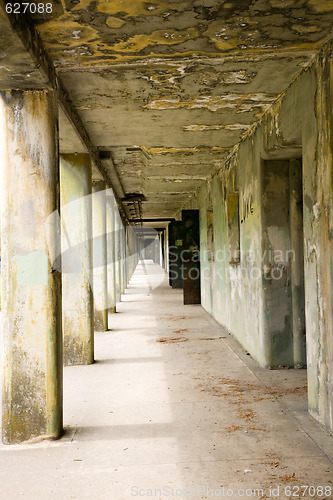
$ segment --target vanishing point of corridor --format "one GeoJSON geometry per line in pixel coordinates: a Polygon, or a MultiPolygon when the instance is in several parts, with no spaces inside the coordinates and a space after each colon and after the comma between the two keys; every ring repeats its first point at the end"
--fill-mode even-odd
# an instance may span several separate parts
{"type": "Polygon", "coordinates": [[[0,499],[102,499],[127,500],[133,498],[205,498],[230,497],[288,498],[299,485],[309,486],[302,498],[330,498],[333,487],[332,476],[332,439],[307,412],[306,370],[263,370],[200,305],[182,306],[182,290],[169,288],[165,271],[151,260],[140,261],[116,313],[112,315],[112,330],[95,334],[95,363],[88,366],[72,366],[64,368],[64,417],[65,435],[57,441],[7,447],[1,446],[0,499]]]}

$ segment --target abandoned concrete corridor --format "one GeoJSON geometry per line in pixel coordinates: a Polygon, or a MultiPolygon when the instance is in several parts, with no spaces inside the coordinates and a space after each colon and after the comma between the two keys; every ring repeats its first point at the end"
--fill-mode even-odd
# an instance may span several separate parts
{"type": "Polygon", "coordinates": [[[193,498],[223,497],[223,487],[237,498],[242,498],[242,491],[253,490],[253,496],[270,499],[269,489],[279,487],[279,498],[286,498],[285,489],[298,485],[323,485],[332,488],[332,439],[307,412],[306,387],[306,370],[263,370],[200,305],[183,306],[182,290],[169,287],[165,271],[151,260],[139,262],[121,303],[117,304],[118,313],[112,315],[112,330],[95,334],[95,363],[88,366],[70,366],[64,368],[64,419],[65,435],[58,441],[1,447],[0,499],[84,499],[177,498],[188,498],[191,490],[193,498]]]}

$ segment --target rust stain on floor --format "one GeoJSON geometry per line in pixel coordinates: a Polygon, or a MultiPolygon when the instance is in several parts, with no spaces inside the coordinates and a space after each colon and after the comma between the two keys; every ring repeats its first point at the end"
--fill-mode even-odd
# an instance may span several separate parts
{"type": "Polygon", "coordinates": [[[173,333],[179,334],[183,332],[187,332],[188,330],[189,329],[186,328],[182,329],[174,330],[173,333]]]}
{"type": "Polygon", "coordinates": [[[160,338],[156,339],[156,342],[164,343],[167,344],[183,342],[188,341],[188,338],[184,337],[176,337],[178,338],[170,337],[163,337],[165,338],[160,338]]]}

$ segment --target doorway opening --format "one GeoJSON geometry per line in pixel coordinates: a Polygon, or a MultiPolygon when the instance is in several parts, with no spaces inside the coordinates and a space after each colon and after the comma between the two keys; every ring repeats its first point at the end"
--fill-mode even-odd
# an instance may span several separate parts
{"type": "Polygon", "coordinates": [[[302,159],[287,160],[268,160],[263,163],[262,210],[263,236],[263,276],[265,332],[269,364],[271,368],[285,367],[306,368],[306,340],[305,317],[303,230],[302,163],[302,159]]]}

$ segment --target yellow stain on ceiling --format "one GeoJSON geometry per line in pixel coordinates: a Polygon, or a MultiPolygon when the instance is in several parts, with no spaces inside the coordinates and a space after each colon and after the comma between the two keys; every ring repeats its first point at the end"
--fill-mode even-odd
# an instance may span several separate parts
{"type": "Polygon", "coordinates": [[[239,39],[235,38],[230,38],[232,39],[224,40],[223,39],[217,40],[215,42],[216,48],[222,51],[227,51],[232,50],[238,47],[241,42],[239,39]]]}
{"type": "MultiPolygon", "coordinates": [[[[244,28],[240,27],[234,28],[228,27],[224,19],[218,19],[210,23],[204,34],[206,36],[213,42],[219,50],[230,50],[238,46],[242,42],[238,36],[244,28]]],[[[246,22],[247,18],[243,20],[246,22]]]]}
{"type": "Polygon", "coordinates": [[[117,52],[135,52],[143,49],[150,45],[174,45],[195,39],[200,35],[195,28],[189,28],[185,30],[157,30],[150,34],[142,34],[131,37],[127,41],[122,41],[109,48],[117,52]]]}
{"type": "Polygon", "coordinates": [[[321,31],[321,29],[319,26],[309,25],[296,24],[292,26],[292,30],[293,30],[301,34],[305,34],[314,33],[321,31]]]}
{"type": "Polygon", "coordinates": [[[125,23],[125,21],[121,19],[116,17],[111,16],[107,18],[106,23],[110,28],[116,29],[122,27],[125,23]]]}
{"type": "Polygon", "coordinates": [[[308,4],[308,6],[317,13],[321,13],[328,12],[333,10],[333,0],[302,0],[304,1],[296,0],[270,0],[270,5],[274,8],[288,9],[291,8],[306,8],[308,4]]]}
{"type": "Polygon", "coordinates": [[[319,13],[323,13],[333,11],[333,0],[308,0],[308,4],[315,12],[319,13]]]}
{"type": "Polygon", "coordinates": [[[56,20],[52,20],[48,22],[38,25],[38,31],[41,35],[47,48],[53,51],[68,49],[73,49],[87,43],[91,44],[94,41],[99,37],[98,33],[95,29],[72,20],[65,15],[63,15],[56,20]]]}
{"type": "MultiPolygon", "coordinates": [[[[229,55],[238,54],[244,52],[244,48],[239,46],[241,28],[232,29],[232,37],[228,38],[230,34],[230,28],[226,28],[225,21],[220,19],[211,22],[205,34],[212,43],[212,50],[193,50],[189,49],[183,52],[162,49],[168,46],[175,46],[185,42],[198,39],[200,35],[196,28],[192,27],[182,30],[172,29],[156,30],[151,34],[143,33],[132,36],[128,40],[120,39],[114,45],[110,45],[104,35],[106,25],[112,29],[121,28],[127,21],[114,15],[108,16],[104,29],[93,28],[79,21],[75,21],[68,12],[58,18],[42,23],[36,23],[37,28],[47,49],[57,66],[70,67],[74,68],[116,63],[149,58],[157,56],[160,58],[209,57],[213,58],[225,52],[229,55]],[[142,49],[152,46],[148,54],[141,54],[142,49]]],[[[174,6],[175,2],[169,3],[160,1],[144,2],[140,0],[136,2],[127,0],[120,1],[110,0],[97,3],[97,9],[103,9],[107,4],[109,13],[115,14],[125,9],[124,13],[145,9],[151,13],[156,11],[147,9],[151,7],[163,8],[174,6]]],[[[283,46],[287,45],[289,51],[314,50],[323,43],[324,39],[314,43],[306,40],[306,33],[314,33],[317,29],[316,25],[312,24],[307,27],[300,25],[295,25],[294,30],[304,37],[298,43],[289,43],[281,41],[281,46],[274,48],[275,52],[284,50],[283,46]]],[[[319,11],[333,7],[333,0],[308,0],[308,4],[319,11]]],[[[271,53],[272,48],[261,45],[249,48],[252,54],[248,56],[249,62],[256,54],[271,53]]],[[[177,86],[178,75],[166,77],[165,84],[177,86]]],[[[81,7],[90,5],[90,0],[84,0],[75,7],[81,7]]],[[[163,109],[163,103],[156,105],[159,109],[163,109]]],[[[177,9],[181,9],[181,4],[177,2],[177,9]]],[[[163,76],[160,80],[164,85],[163,76]]],[[[323,37],[328,34],[323,32],[323,37]]],[[[185,104],[178,107],[186,107],[185,104]]]]}
{"type": "Polygon", "coordinates": [[[229,151],[230,149],[231,148],[222,147],[218,147],[216,146],[211,148],[211,152],[216,153],[225,153],[229,151]]]}
{"type": "Polygon", "coordinates": [[[300,2],[299,0],[270,0],[270,3],[273,8],[282,8],[280,9],[286,8],[284,9],[294,8],[298,7],[299,8],[303,7],[306,2],[304,0],[300,2]]]}
{"type": "MultiPolygon", "coordinates": [[[[272,51],[272,47],[269,40],[265,40],[265,38],[256,28],[255,33],[256,33],[255,40],[243,38],[244,30],[249,29],[244,26],[252,22],[251,18],[244,17],[241,24],[233,26],[227,26],[224,19],[218,19],[210,23],[207,29],[204,33],[215,45],[218,50],[223,51],[245,51],[247,47],[251,52],[262,51],[272,51]]],[[[298,50],[316,48],[319,42],[314,43],[303,39],[298,42],[290,42],[283,39],[274,42],[274,50],[276,51],[287,46],[289,50],[298,50]]],[[[333,10],[333,0],[308,0],[309,6],[318,13],[333,10]]],[[[323,30],[319,23],[318,25],[296,25],[292,28],[301,35],[311,34],[323,30]]],[[[299,6],[299,0],[270,0],[271,6],[277,8],[285,8],[299,6]]],[[[269,29],[269,16],[267,16],[267,25],[269,29]]],[[[323,37],[329,33],[325,32],[323,37]]],[[[253,30],[249,30],[253,35],[253,30]]]]}
{"type": "Polygon", "coordinates": [[[125,12],[127,16],[151,15],[155,15],[163,13],[170,9],[176,9],[178,10],[184,8],[188,4],[185,2],[174,2],[151,0],[153,1],[139,0],[107,0],[97,3],[97,11],[112,14],[116,14],[121,12],[125,12]]]}

